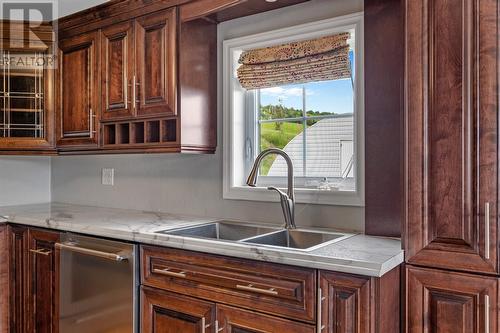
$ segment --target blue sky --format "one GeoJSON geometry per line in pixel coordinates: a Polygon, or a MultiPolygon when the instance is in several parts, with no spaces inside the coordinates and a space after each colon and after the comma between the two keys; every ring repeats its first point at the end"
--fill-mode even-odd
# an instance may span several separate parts
{"type": "MultiPolygon", "coordinates": [[[[306,109],[309,110],[324,112],[333,112],[338,114],[347,113],[353,113],[353,91],[352,84],[350,79],[345,79],[341,80],[317,82],[313,82],[305,84],[291,85],[270,88],[261,90],[261,104],[266,105],[270,104],[275,105],[282,103],[286,107],[293,107],[297,109],[302,109],[302,98],[303,94],[302,89],[306,87],[306,109]]],[[[351,51],[351,63],[353,63],[353,57],[351,51]]]]}

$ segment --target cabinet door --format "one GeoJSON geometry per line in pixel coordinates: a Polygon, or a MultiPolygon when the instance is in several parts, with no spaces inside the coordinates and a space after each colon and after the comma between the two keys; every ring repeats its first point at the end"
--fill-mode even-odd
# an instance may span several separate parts
{"type": "Polygon", "coordinates": [[[176,67],[176,13],[175,8],[171,10],[160,12],[137,19],[136,24],[136,66],[137,78],[135,90],[138,103],[136,105],[138,115],[172,114],[176,114],[176,86],[177,82],[176,67]]]}
{"type": "Polygon", "coordinates": [[[126,22],[111,26],[103,30],[101,36],[102,45],[101,50],[102,78],[102,104],[103,106],[102,119],[109,119],[132,116],[133,112],[133,104],[130,93],[134,89],[132,85],[134,81],[134,51],[133,22],[126,22]]]}
{"type": "Polygon", "coordinates": [[[498,332],[498,282],[497,278],[412,267],[408,266],[406,272],[407,296],[406,333],[477,333],[498,332]]]}
{"type": "Polygon", "coordinates": [[[316,332],[314,326],[275,317],[227,306],[217,304],[217,324],[216,331],[224,333],[308,333],[316,332]]]}
{"type": "Polygon", "coordinates": [[[13,226],[9,226],[10,266],[9,270],[10,280],[10,332],[23,333],[28,333],[28,324],[29,312],[26,310],[29,303],[27,274],[28,268],[28,255],[27,251],[28,245],[28,229],[23,227],[13,226]]]}
{"type": "Polygon", "coordinates": [[[321,332],[334,333],[366,333],[371,332],[370,325],[370,278],[359,277],[340,273],[334,273],[320,272],[320,294],[318,298],[320,316],[318,316],[318,321],[321,326],[321,332]]]}
{"type": "Polygon", "coordinates": [[[29,294],[32,300],[30,312],[31,326],[30,332],[43,333],[48,333],[57,332],[58,316],[58,304],[56,295],[58,288],[58,262],[55,252],[55,244],[59,239],[59,234],[30,228],[29,233],[28,249],[29,261],[29,285],[29,294]]]}
{"type": "Polygon", "coordinates": [[[4,224],[0,226],[0,287],[2,291],[0,294],[0,333],[5,333],[9,332],[9,311],[10,307],[9,303],[10,299],[9,280],[9,266],[10,262],[9,249],[10,245],[9,238],[9,230],[8,225],[4,224]]]}
{"type": "Polygon", "coordinates": [[[10,49],[10,43],[0,39],[1,57],[9,61],[1,61],[0,70],[0,149],[25,151],[34,150],[54,150],[54,66],[49,66],[49,55],[53,55],[53,44],[48,42],[44,45],[35,45],[18,49],[10,49]],[[36,59],[26,63],[26,59],[36,59]]]}
{"type": "Polygon", "coordinates": [[[405,247],[407,261],[419,265],[457,270],[487,273],[498,272],[498,109],[498,0],[463,1],[443,0],[406,0],[406,151],[406,190],[405,247]]]}
{"type": "Polygon", "coordinates": [[[98,119],[97,114],[99,110],[99,93],[100,81],[98,54],[99,56],[99,35],[97,31],[61,41],[59,45],[59,85],[59,108],[57,120],[58,138],[58,146],[76,146],[97,145],[98,140],[96,131],[98,119]]]}
{"type": "Polygon", "coordinates": [[[208,333],[215,332],[214,328],[215,324],[215,304],[203,301],[197,299],[143,286],[141,289],[141,319],[141,333],[176,333],[180,332],[187,333],[208,333]]]}

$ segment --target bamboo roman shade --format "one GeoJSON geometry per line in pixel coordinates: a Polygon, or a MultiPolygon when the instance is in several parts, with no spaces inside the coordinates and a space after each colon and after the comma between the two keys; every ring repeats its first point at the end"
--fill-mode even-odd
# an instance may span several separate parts
{"type": "Polygon", "coordinates": [[[349,57],[349,46],[347,42],[351,34],[347,32],[330,36],[309,40],[284,44],[275,46],[251,50],[243,52],[239,59],[240,66],[237,71],[238,78],[242,86],[247,89],[253,89],[266,88],[284,85],[319,81],[343,79],[351,77],[351,69],[349,57]]]}

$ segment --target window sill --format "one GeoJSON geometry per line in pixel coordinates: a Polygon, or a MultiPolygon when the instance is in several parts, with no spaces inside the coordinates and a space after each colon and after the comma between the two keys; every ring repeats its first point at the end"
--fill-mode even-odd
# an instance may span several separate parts
{"type": "MultiPolygon", "coordinates": [[[[296,203],[327,205],[346,206],[364,207],[364,198],[357,192],[324,191],[312,189],[299,189],[295,189],[296,203]]],[[[243,200],[269,202],[279,202],[279,196],[274,191],[270,191],[263,187],[234,186],[229,188],[224,188],[223,199],[239,200],[243,200]]]]}

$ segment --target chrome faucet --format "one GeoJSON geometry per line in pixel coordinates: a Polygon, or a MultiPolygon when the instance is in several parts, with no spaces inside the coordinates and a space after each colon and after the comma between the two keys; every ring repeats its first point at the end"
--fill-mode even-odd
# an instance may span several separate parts
{"type": "Polygon", "coordinates": [[[259,169],[262,162],[265,157],[271,154],[276,154],[282,156],[286,161],[288,169],[288,188],[286,193],[275,187],[269,187],[266,189],[276,191],[280,194],[280,199],[285,221],[285,228],[290,229],[295,229],[296,227],[294,216],[295,210],[294,181],[293,168],[293,164],[291,159],[287,153],[280,149],[275,148],[271,148],[261,152],[256,159],[246,182],[248,186],[254,187],[256,186],[259,169]]]}

